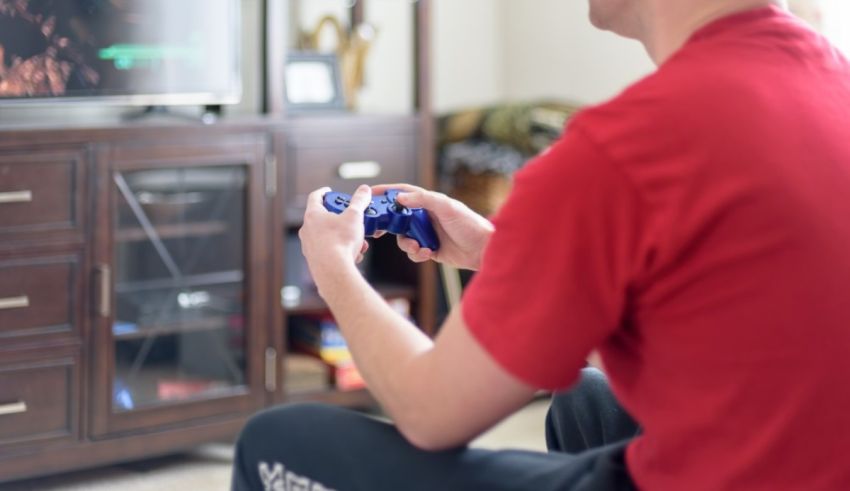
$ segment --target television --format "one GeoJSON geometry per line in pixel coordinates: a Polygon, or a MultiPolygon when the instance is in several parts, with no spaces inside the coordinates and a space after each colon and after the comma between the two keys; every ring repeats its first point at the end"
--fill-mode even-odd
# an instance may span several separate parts
{"type": "Polygon", "coordinates": [[[237,103],[241,97],[240,52],[240,0],[0,0],[0,104],[49,103],[54,101],[93,100],[140,106],[191,105],[220,105],[237,103]]]}

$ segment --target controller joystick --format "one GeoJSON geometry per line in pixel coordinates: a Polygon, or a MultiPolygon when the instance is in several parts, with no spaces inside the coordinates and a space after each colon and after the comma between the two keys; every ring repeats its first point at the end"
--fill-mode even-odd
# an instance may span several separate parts
{"type": "MultiPolygon", "coordinates": [[[[398,190],[389,190],[383,195],[374,197],[364,213],[365,236],[372,236],[379,232],[384,231],[414,239],[422,247],[437,251],[439,247],[439,240],[428,215],[423,208],[407,208],[397,202],[398,190]]],[[[324,195],[323,201],[325,208],[331,212],[341,214],[350,204],[351,196],[343,193],[331,192],[324,195]]]]}

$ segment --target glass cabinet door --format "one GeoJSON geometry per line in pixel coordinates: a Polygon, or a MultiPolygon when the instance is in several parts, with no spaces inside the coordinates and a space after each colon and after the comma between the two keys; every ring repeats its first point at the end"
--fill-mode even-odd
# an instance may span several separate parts
{"type": "Polygon", "coordinates": [[[235,165],[117,171],[112,174],[114,202],[112,248],[115,309],[111,329],[113,345],[112,412],[126,412],[144,408],[231,395],[246,386],[245,292],[246,288],[246,167],[235,165]]]}

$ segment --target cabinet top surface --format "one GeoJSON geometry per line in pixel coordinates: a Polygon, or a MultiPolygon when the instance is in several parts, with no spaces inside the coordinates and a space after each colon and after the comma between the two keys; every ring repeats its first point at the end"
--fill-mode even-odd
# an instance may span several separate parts
{"type": "Polygon", "coordinates": [[[364,115],[353,113],[334,113],[330,114],[314,114],[297,117],[283,118],[267,115],[222,118],[211,124],[204,124],[199,121],[182,121],[178,119],[156,119],[134,122],[116,119],[83,120],[68,122],[53,120],[45,120],[25,123],[0,120],[0,148],[24,144],[52,142],[57,143],[89,142],[103,140],[128,140],[142,138],[246,133],[251,132],[280,131],[295,127],[310,128],[324,128],[332,132],[334,128],[348,128],[378,124],[393,124],[403,120],[418,120],[415,115],[400,116],[364,115]]]}

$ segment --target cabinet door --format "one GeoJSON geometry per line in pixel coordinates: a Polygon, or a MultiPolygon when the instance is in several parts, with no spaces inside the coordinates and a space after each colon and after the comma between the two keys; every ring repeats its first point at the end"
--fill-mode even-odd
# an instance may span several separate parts
{"type": "Polygon", "coordinates": [[[266,228],[265,141],[262,135],[231,136],[213,143],[179,144],[150,143],[121,146],[100,153],[95,248],[95,306],[93,416],[94,434],[107,434],[248,413],[262,406],[265,396],[263,353],[265,345],[268,289],[266,228]]]}

